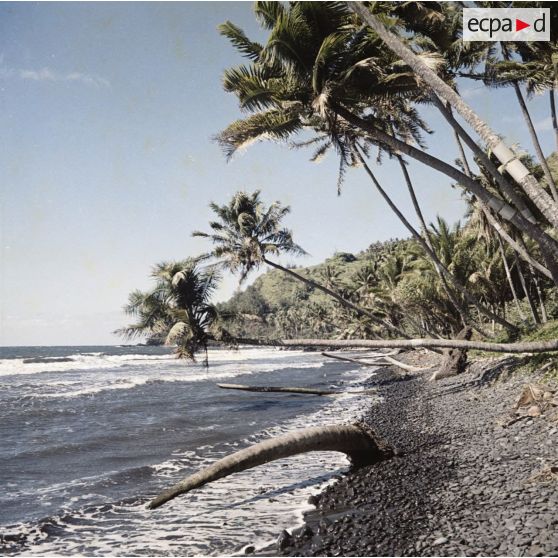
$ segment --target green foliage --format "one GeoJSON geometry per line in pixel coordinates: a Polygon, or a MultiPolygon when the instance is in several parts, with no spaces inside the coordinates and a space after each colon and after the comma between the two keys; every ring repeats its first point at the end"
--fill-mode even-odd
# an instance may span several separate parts
{"type": "MultiPolygon", "coordinates": [[[[337,253],[320,264],[305,268],[298,268],[297,272],[326,286],[354,303],[375,313],[378,317],[406,330],[410,336],[440,335],[453,336],[462,328],[460,319],[431,262],[415,240],[403,239],[375,243],[359,254],[337,253]]],[[[232,330],[239,336],[363,338],[385,336],[387,332],[363,317],[356,317],[324,294],[307,286],[277,270],[272,270],[256,279],[245,291],[236,294],[219,308],[238,315],[232,330]]],[[[432,245],[438,256],[475,295],[495,311],[521,322],[505,272],[501,253],[495,238],[479,236],[475,219],[470,218],[465,227],[458,223],[451,228],[442,218],[429,228],[432,245]]],[[[518,303],[524,314],[528,316],[528,308],[512,253],[507,247],[504,252],[511,269],[513,283],[519,295],[518,303]]],[[[475,317],[485,330],[491,331],[494,325],[479,315],[475,317]]],[[[554,290],[548,281],[543,291],[548,301],[553,301],[554,290]]],[[[493,334],[502,341],[512,341],[504,330],[494,329],[493,334]]],[[[533,276],[529,274],[524,278],[531,294],[535,295],[533,276]]],[[[555,306],[550,304],[547,309],[550,315],[555,315],[555,306]]],[[[527,331],[533,324],[523,323],[527,331]]]]}
{"type": "Polygon", "coordinates": [[[521,341],[540,341],[553,340],[558,339],[558,320],[551,320],[546,323],[527,333],[522,337],[521,341]]]}
{"type": "Polygon", "coordinates": [[[194,360],[196,352],[206,349],[209,341],[212,337],[212,331],[219,330],[219,314],[210,301],[217,284],[218,276],[214,270],[200,269],[196,260],[187,259],[182,261],[160,263],[153,267],[152,276],[155,282],[154,288],[148,292],[134,291],[129,295],[128,303],[124,308],[125,313],[136,319],[135,323],[114,332],[129,340],[142,336],[146,336],[149,344],[165,344],[175,346],[178,357],[194,360]]]}
{"type": "Polygon", "coordinates": [[[282,220],[290,212],[290,208],[275,202],[266,207],[260,197],[260,190],[250,194],[238,191],[227,204],[220,206],[214,202],[209,205],[218,219],[210,223],[211,233],[195,231],[192,236],[202,237],[211,241],[214,246],[213,250],[202,258],[213,260],[217,266],[240,275],[240,283],[244,281],[252,270],[258,269],[266,260],[269,255],[291,254],[296,255],[305,254],[304,250],[294,242],[290,231],[282,226],[282,220]]]}

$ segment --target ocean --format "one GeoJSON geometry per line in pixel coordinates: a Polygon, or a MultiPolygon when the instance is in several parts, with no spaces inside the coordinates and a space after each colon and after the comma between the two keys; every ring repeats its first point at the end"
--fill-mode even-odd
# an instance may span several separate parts
{"type": "Polygon", "coordinates": [[[176,499],[152,512],[144,507],[152,497],[184,477],[230,453],[255,442],[299,428],[353,420],[372,398],[355,392],[372,371],[324,358],[318,353],[257,348],[209,351],[209,367],[176,359],[168,348],[135,346],[89,347],[0,347],[0,555],[154,555],[159,556],[218,555],[239,553],[248,544],[261,547],[274,540],[282,529],[292,529],[300,523],[309,496],[337,478],[349,465],[343,454],[319,452],[277,461],[215,482],[176,499]],[[242,392],[218,389],[215,382],[345,389],[347,395],[327,397],[242,392]]]}

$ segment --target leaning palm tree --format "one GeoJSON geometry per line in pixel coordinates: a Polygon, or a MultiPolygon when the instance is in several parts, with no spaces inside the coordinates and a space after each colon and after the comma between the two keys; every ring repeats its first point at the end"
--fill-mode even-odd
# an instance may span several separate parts
{"type": "Polygon", "coordinates": [[[151,342],[176,346],[177,357],[195,360],[195,354],[201,350],[205,351],[207,364],[207,344],[214,336],[213,332],[219,325],[218,313],[209,300],[217,285],[219,275],[213,270],[200,270],[195,259],[187,259],[182,261],[160,263],[153,268],[152,276],[155,280],[155,287],[147,292],[135,291],[130,294],[128,303],[124,308],[125,313],[136,318],[136,322],[114,332],[129,340],[143,335],[151,342]]]}
{"type": "MultiPolygon", "coordinates": [[[[266,26],[272,30],[265,46],[250,42],[240,30],[228,23],[221,27],[221,32],[228,37],[236,48],[251,60],[250,64],[225,71],[224,88],[236,94],[242,107],[253,114],[231,124],[217,138],[228,157],[249,144],[262,139],[286,140],[304,129],[317,133],[315,137],[298,145],[313,145],[317,148],[313,160],[320,158],[330,146],[338,152],[340,163],[340,180],[347,166],[361,165],[365,168],[373,183],[390,206],[431,257],[436,257],[427,243],[402,215],[371,173],[364,160],[370,141],[382,150],[399,158],[413,143],[422,147],[421,132],[429,129],[407,100],[425,97],[415,79],[408,79],[409,72],[399,67],[397,59],[386,59],[379,40],[374,40],[350,26],[355,17],[341,3],[313,4],[294,2],[287,8],[282,5],[266,17],[266,26]],[[352,113],[341,106],[347,102],[358,111],[371,108],[374,114],[364,118],[351,118],[352,113]],[[373,141],[370,132],[395,141],[373,141]]],[[[447,271],[440,269],[443,283],[451,282],[456,289],[463,291],[463,286],[455,284],[447,271]]],[[[485,309],[480,309],[492,319],[500,320],[502,327],[514,328],[485,309]]],[[[450,297],[457,305],[457,297],[452,294],[450,285],[446,285],[450,297]]],[[[268,3],[258,1],[255,14],[268,3]]],[[[465,317],[466,309],[462,306],[458,311],[465,317]]],[[[470,295],[469,301],[477,305],[470,295]]],[[[477,190],[479,185],[471,180],[477,190]]]]}
{"type": "Polygon", "coordinates": [[[264,264],[279,270],[312,288],[319,290],[336,300],[345,307],[382,325],[388,330],[408,338],[407,334],[392,324],[378,317],[371,311],[357,306],[336,292],[270,259],[270,256],[277,256],[282,254],[301,255],[307,254],[293,239],[291,231],[283,227],[281,222],[290,211],[289,206],[283,206],[278,202],[274,202],[267,209],[260,197],[260,191],[256,191],[251,194],[244,192],[237,192],[228,204],[221,206],[211,202],[210,207],[219,219],[210,223],[211,233],[195,231],[192,236],[208,238],[216,247],[204,257],[214,260],[216,266],[239,274],[241,283],[245,280],[251,271],[256,270],[264,264]]]}
{"type": "Polygon", "coordinates": [[[502,140],[471,108],[451,87],[447,84],[396,35],[385,27],[378,17],[369,10],[363,3],[353,2],[347,2],[351,9],[368,25],[375,31],[389,49],[399,56],[424,82],[440,98],[450,104],[478,134],[511,176],[521,187],[533,203],[543,214],[554,227],[558,229],[558,204],[552,198],[540,185],[533,175],[502,140]]]}
{"type": "MultiPolygon", "coordinates": [[[[502,42],[500,46],[504,60],[498,60],[488,59],[485,68],[485,72],[482,78],[485,84],[491,87],[512,86],[528,130],[534,148],[538,159],[555,202],[558,202],[558,192],[547,161],[545,157],[531,116],[523,95],[521,88],[520,79],[525,77],[524,63],[513,59],[515,52],[513,49],[502,42]]],[[[527,90],[529,95],[529,86],[527,90]]],[[[474,75],[470,77],[478,77],[474,75]]]]}

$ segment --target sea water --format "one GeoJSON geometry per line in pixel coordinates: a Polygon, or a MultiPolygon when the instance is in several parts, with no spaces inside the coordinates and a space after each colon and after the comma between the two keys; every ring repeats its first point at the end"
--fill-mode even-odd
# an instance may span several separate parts
{"type": "Polygon", "coordinates": [[[272,541],[281,530],[295,527],[309,496],[347,469],[348,462],[342,454],[319,452],[281,460],[213,482],[150,512],[145,506],[149,499],[184,477],[245,446],[298,428],[350,421],[373,399],[358,392],[361,382],[372,374],[369,370],[327,359],[316,353],[256,348],[209,351],[209,367],[176,359],[169,349],[160,347],[121,346],[117,347],[0,347],[0,481],[0,554],[50,555],[209,555],[238,553],[247,543],[260,547],[272,541]],[[220,390],[216,385],[217,381],[257,385],[300,386],[348,391],[346,395],[330,397],[220,390]]]}

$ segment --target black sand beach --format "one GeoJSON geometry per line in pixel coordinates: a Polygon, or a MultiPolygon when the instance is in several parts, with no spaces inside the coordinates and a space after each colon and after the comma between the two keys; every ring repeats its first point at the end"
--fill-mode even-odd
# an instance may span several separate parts
{"type": "Polygon", "coordinates": [[[466,374],[436,382],[428,382],[428,373],[405,375],[388,368],[381,369],[369,382],[379,387],[385,402],[369,408],[362,420],[398,451],[398,457],[353,472],[315,498],[316,510],[306,515],[306,524],[290,536],[284,531],[272,553],[294,556],[454,556],[458,555],[515,556],[556,556],[558,552],[558,481],[547,469],[558,464],[558,424],[555,406],[539,417],[525,418],[504,427],[525,384],[538,381],[542,375],[528,376],[513,372],[514,362],[502,357],[489,361],[476,361],[466,374]]]}

